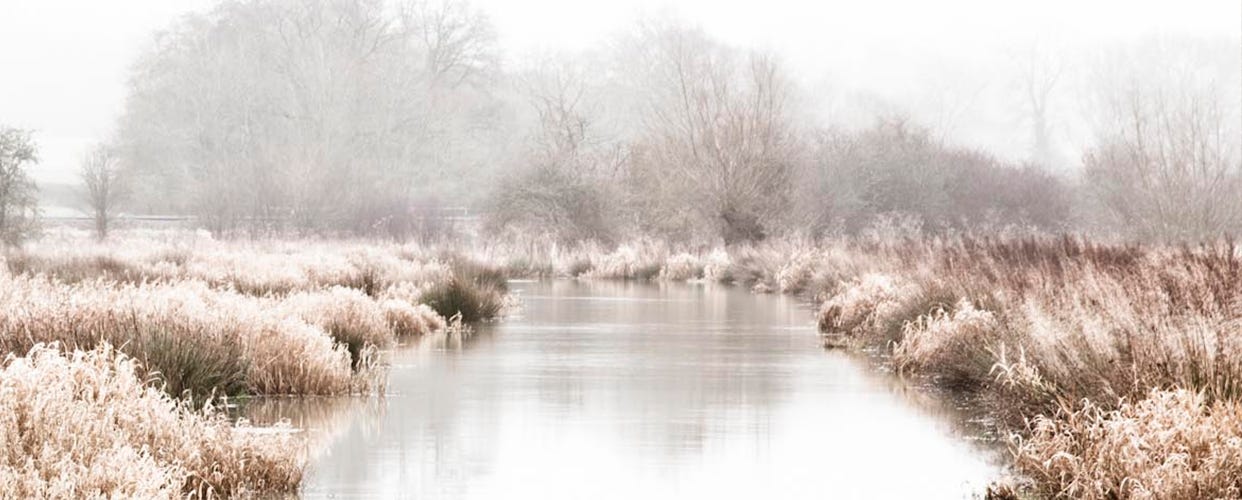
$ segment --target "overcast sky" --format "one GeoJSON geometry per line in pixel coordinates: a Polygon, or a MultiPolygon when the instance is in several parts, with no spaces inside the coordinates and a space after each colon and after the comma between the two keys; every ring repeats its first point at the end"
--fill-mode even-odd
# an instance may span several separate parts
{"type": "MultiPolygon", "coordinates": [[[[1242,27],[1242,3],[1237,0],[1053,0],[1033,1],[967,0],[772,0],[750,1],[694,0],[476,0],[474,4],[489,13],[500,34],[503,50],[512,57],[531,50],[588,48],[646,15],[673,14],[730,43],[766,48],[784,56],[805,83],[828,81],[837,88],[875,88],[881,93],[935,85],[934,76],[923,82],[928,68],[958,65],[967,73],[980,69],[971,59],[989,58],[1009,47],[1022,46],[1038,39],[1065,45],[1090,45],[1154,34],[1238,37],[1242,27]]],[[[124,101],[126,70],[154,33],[188,11],[209,9],[214,0],[0,0],[0,123],[36,130],[43,161],[34,176],[43,182],[72,180],[76,162],[91,143],[106,139],[124,101]]],[[[980,144],[1006,140],[982,138],[980,144]]],[[[957,125],[970,134],[971,124],[957,125]]]]}

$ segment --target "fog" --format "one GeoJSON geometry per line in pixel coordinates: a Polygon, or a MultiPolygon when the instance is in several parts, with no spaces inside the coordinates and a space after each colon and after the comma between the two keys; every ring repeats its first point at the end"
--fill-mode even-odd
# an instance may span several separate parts
{"type": "MultiPolygon", "coordinates": [[[[920,99],[919,89],[929,81],[945,86],[958,79],[966,83],[946,106],[967,109],[945,119],[962,141],[1011,154],[1022,154],[1027,133],[1022,125],[1003,124],[1012,111],[972,101],[978,88],[1007,84],[994,72],[1005,53],[1041,43],[1073,47],[1086,47],[1157,34],[1238,38],[1242,23],[1242,4],[1228,0],[1203,0],[1188,2],[1107,0],[1023,2],[956,0],[925,2],[916,0],[846,1],[771,0],[760,2],[697,0],[522,0],[475,0],[495,24],[504,53],[514,61],[537,51],[591,48],[645,15],[673,14],[699,25],[711,34],[733,44],[770,48],[784,56],[799,78],[820,92],[870,91],[907,106],[920,99]]],[[[105,3],[92,0],[6,0],[0,7],[0,59],[8,69],[0,80],[0,118],[9,125],[38,131],[42,162],[30,173],[41,182],[73,182],[79,158],[94,143],[110,134],[125,97],[126,70],[152,38],[180,15],[210,9],[215,0],[123,0],[105,3]]]]}
{"type": "MultiPolygon", "coordinates": [[[[1162,198],[1230,199],[1235,180],[1242,62],[1242,6],[1235,2],[992,2],[979,0],[842,2],[588,1],[281,1],[135,0],[121,3],[8,1],[0,9],[0,58],[9,69],[0,80],[0,125],[26,131],[38,154],[25,175],[39,185],[44,214],[186,214],[220,231],[241,226],[314,232],[391,223],[417,210],[464,210],[496,229],[526,225],[567,238],[613,239],[651,233],[681,239],[732,234],[692,228],[725,218],[724,226],[755,225],[742,239],[792,231],[816,233],[871,225],[873,216],[912,216],[935,227],[961,226],[967,218],[1061,230],[1125,226],[1127,219],[1170,213],[1162,198]],[[1130,168],[1192,172],[1149,185],[1125,186],[1130,168]],[[715,206],[697,220],[665,221],[682,203],[715,206]],[[918,186],[963,184],[912,202],[901,183],[918,186]],[[1037,201],[1014,199],[1036,191],[1063,201],[1049,214],[1037,201]],[[114,169],[128,199],[121,203],[106,196],[114,169]],[[1155,143],[1164,151],[1139,161],[1120,162],[1126,151],[1151,152],[1155,143]],[[544,199],[547,184],[569,183],[544,199]],[[713,185],[717,193],[699,195],[690,189],[713,185]],[[90,196],[75,195],[85,180],[90,196]]],[[[1214,203],[1187,211],[1204,222],[1155,222],[1146,235],[1189,224],[1208,232],[1234,227],[1233,213],[1214,203]]]]}

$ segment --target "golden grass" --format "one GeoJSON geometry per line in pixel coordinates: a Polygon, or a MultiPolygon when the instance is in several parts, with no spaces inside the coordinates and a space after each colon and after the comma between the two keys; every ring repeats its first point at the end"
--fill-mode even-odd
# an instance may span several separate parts
{"type": "Polygon", "coordinates": [[[436,256],[434,249],[363,241],[346,242],[293,241],[231,242],[198,239],[190,242],[137,237],[112,240],[104,243],[70,240],[43,242],[5,255],[5,267],[14,275],[46,275],[68,283],[98,280],[134,283],[190,280],[203,282],[214,288],[226,288],[250,295],[284,295],[301,291],[319,290],[336,286],[353,288],[373,297],[389,286],[407,283],[423,286],[446,280],[450,271],[448,264],[436,256]]]}
{"type": "Polygon", "coordinates": [[[221,497],[265,495],[295,491],[303,473],[299,456],[291,451],[288,435],[276,433],[259,434],[231,425],[207,409],[198,412],[139,379],[137,362],[103,344],[92,350],[62,354],[58,348],[34,345],[26,357],[7,358],[0,375],[0,486],[8,498],[136,498],[221,497]]]}
{"type": "Polygon", "coordinates": [[[335,344],[325,331],[267,307],[263,300],[227,291],[215,290],[201,283],[187,281],[154,285],[119,285],[98,281],[67,285],[39,277],[0,277],[0,347],[4,352],[23,353],[37,343],[58,342],[70,349],[90,349],[107,342],[141,361],[146,370],[158,375],[171,394],[178,395],[186,390],[201,397],[210,394],[336,394],[348,392],[352,382],[348,350],[335,344]]]}
{"type": "MultiPolygon", "coordinates": [[[[6,255],[0,274],[0,353],[12,356],[1,376],[0,454],[0,490],[15,497],[130,497],[139,498],[265,496],[295,491],[301,478],[301,449],[281,430],[234,427],[211,408],[216,397],[239,395],[331,395],[382,390],[384,374],[376,353],[405,339],[447,330],[446,320],[422,302],[428,291],[460,274],[458,258],[427,248],[360,242],[289,242],[227,243],[198,237],[176,241],[136,238],[102,244],[73,241],[42,243],[6,255]],[[44,347],[50,343],[64,346],[68,354],[44,347]]],[[[469,267],[480,287],[486,281],[488,301],[504,303],[504,278],[477,266],[469,267]]]]}
{"type": "MultiPolygon", "coordinates": [[[[793,239],[714,249],[643,240],[611,249],[588,243],[577,247],[496,245],[466,253],[391,244],[275,242],[240,244],[207,241],[77,248],[71,251],[38,247],[8,257],[9,285],[0,290],[0,303],[20,305],[0,312],[0,347],[20,353],[37,342],[57,340],[86,348],[110,341],[154,368],[244,360],[243,385],[248,392],[292,394],[335,393],[355,388],[372,352],[401,338],[445,330],[444,316],[473,310],[472,319],[486,319],[504,308],[504,277],[568,276],[586,279],[691,280],[730,283],[757,291],[801,294],[820,303],[819,325],[830,343],[884,350],[902,374],[924,376],[958,391],[970,391],[1014,436],[1015,464],[1037,494],[1092,498],[1237,496],[1236,485],[1213,477],[1239,477],[1233,467],[1242,390],[1242,256],[1231,244],[1188,248],[1103,244],[1072,237],[923,238],[874,235],[854,240],[812,241],[793,239]],[[76,286],[31,276],[53,275],[76,286]],[[209,352],[192,360],[177,353],[209,352]]],[[[219,387],[236,381],[213,382],[206,367],[181,385],[219,387]]]]}
{"type": "Polygon", "coordinates": [[[1242,405],[1235,401],[1209,401],[1204,395],[1184,390],[1153,390],[1144,398],[1135,402],[1124,401],[1113,411],[1087,401],[1078,410],[1065,410],[1050,416],[1038,416],[1033,419],[1027,437],[1017,438],[1014,450],[1016,465],[1033,479],[1036,492],[1047,497],[1101,500],[1120,498],[1150,499],[1211,498],[1221,499],[1242,497],[1242,405]]]}
{"type": "Polygon", "coordinates": [[[1073,238],[1030,238],[1009,240],[910,241],[884,246],[860,244],[862,275],[829,287],[819,315],[824,334],[890,350],[893,362],[902,372],[927,375],[947,387],[979,393],[1003,426],[1013,430],[1017,470],[1033,478],[1036,492],[1069,498],[1129,498],[1236,497],[1238,472],[1216,456],[1232,458],[1242,415],[1235,410],[1242,389],[1242,255],[1229,245],[1182,248],[1101,245],[1073,238]]]}

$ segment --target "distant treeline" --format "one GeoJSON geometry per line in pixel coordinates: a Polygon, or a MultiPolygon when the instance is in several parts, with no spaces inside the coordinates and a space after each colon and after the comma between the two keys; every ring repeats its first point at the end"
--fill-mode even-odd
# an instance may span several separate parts
{"type": "Polygon", "coordinates": [[[825,109],[774,54],[730,46],[683,22],[647,19],[595,50],[504,61],[489,18],[463,1],[296,0],[236,0],[180,20],[159,35],[131,71],[128,97],[114,137],[83,163],[100,232],[121,203],[129,213],[188,214],[216,233],[243,236],[276,233],[446,237],[452,228],[433,215],[443,206],[466,206],[483,215],[483,236],[610,242],[646,236],[676,241],[733,243],[791,234],[814,236],[856,232],[880,221],[899,221],[926,233],[1013,226],[1052,231],[1090,231],[1140,239],[1198,239],[1242,230],[1236,46],[1212,41],[1155,39],[1112,48],[1097,58],[1086,85],[1075,91],[1095,129],[1080,151],[1081,169],[1052,168],[1050,98],[1060,91],[1061,71],[1032,63],[1023,85],[1025,116],[1014,125],[1031,128],[1029,161],[1017,163],[955,144],[950,135],[896,113],[878,114],[869,125],[840,122],[809,109],[825,109]]]}

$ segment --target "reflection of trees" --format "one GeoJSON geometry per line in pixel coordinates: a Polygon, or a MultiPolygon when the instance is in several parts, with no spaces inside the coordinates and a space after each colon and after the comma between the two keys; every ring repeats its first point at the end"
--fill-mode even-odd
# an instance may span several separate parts
{"type": "Polygon", "coordinates": [[[771,329],[802,323],[807,318],[779,298],[753,296],[741,289],[643,285],[631,283],[588,283],[561,282],[552,285],[552,296],[599,294],[603,300],[526,300],[532,327],[541,331],[541,343],[532,347],[535,390],[541,403],[556,411],[574,411],[614,423],[627,442],[646,443],[676,455],[700,453],[705,440],[714,435],[754,435],[766,425],[764,417],[789,388],[783,386],[783,349],[774,349],[771,329]],[[564,329],[556,325],[592,325],[588,328],[564,329]]]}

